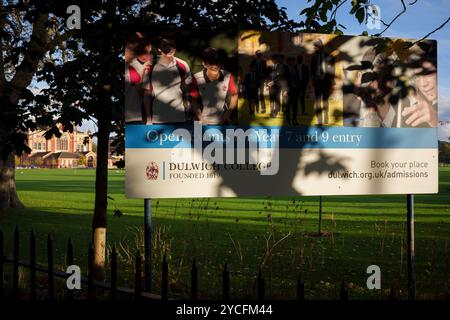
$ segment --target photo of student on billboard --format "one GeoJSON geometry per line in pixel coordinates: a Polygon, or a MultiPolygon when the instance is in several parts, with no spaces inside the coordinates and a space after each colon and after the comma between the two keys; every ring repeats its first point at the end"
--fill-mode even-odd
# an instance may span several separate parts
{"type": "Polygon", "coordinates": [[[125,100],[135,105],[126,105],[127,121],[125,127],[126,171],[127,196],[140,198],[263,196],[269,193],[284,196],[304,195],[434,193],[437,189],[436,98],[436,65],[435,42],[429,42],[431,46],[412,46],[406,50],[407,41],[398,39],[306,33],[249,31],[212,33],[181,29],[160,31],[146,27],[131,35],[125,53],[128,91],[136,95],[125,100]],[[393,164],[408,164],[411,158],[426,164],[420,172],[413,168],[399,172],[393,164]],[[379,41],[388,43],[386,50],[377,50],[379,41]],[[377,164],[384,164],[382,175],[377,164]],[[402,126],[409,130],[396,130],[402,126]],[[130,114],[140,118],[135,121],[130,114]]]}
{"type": "Polygon", "coordinates": [[[346,126],[400,128],[406,127],[429,128],[437,128],[437,79],[436,50],[435,43],[429,41],[421,44],[421,48],[416,45],[409,49],[409,57],[401,59],[394,53],[376,52],[375,48],[366,47],[360,62],[346,67],[345,73],[347,77],[353,76],[353,80],[346,83],[348,88],[353,88],[344,92],[344,113],[348,116],[343,120],[346,126]]]}
{"type": "Polygon", "coordinates": [[[237,106],[238,98],[238,91],[232,74],[224,69],[220,61],[219,53],[216,48],[208,47],[202,52],[202,61],[203,69],[195,74],[193,77],[191,96],[195,114],[197,119],[203,124],[212,125],[224,125],[231,124],[237,106]]]}
{"type": "Polygon", "coordinates": [[[242,31],[239,38],[239,64],[240,76],[239,123],[244,124],[288,126],[309,125],[342,125],[341,118],[333,115],[342,114],[342,105],[341,96],[336,89],[340,78],[336,76],[336,56],[339,52],[329,45],[337,36],[318,34],[301,34],[280,32],[242,31]]]}
{"type": "Polygon", "coordinates": [[[152,46],[151,39],[145,34],[141,32],[136,32],[131,34],[125,46],[125,122],[129,124],[145,124],[147,121],[147,112],[144,106],[144,88],[148,86],[146,75],[153,62],[154,56],[152,52],[152,46]]]}
{"type": "Polygon", "coordinates": [[[174,38],[167,36],[161,36],[156,40],[158,57],[154,65],[149,68],[144,77],[144,83],[148,85],[144,89],[144,106],[148,113],[147,124],[169,124],[184,123],[190,120],[190,116],[189,93],[191,89],[192,79],[190,68],[187,62],[176,56],[176,42],[174,38]]]}
{"type": "Polygon", "coordinates": [[[163,124],[180,125],[189,124],[195,121],[200,121],[204,124],[229,124],[236,123],[237,89],[232,71],[228,71],[225,66],[234,65],[230,61],[234,59],[236,47],[236,36],[221,34],[206,36],[200,32],[194,33],[186,31],[178,32],[169,29],[158,32],[153,30],[148,32],[148,36],[145,29],[131,34],[126,45],[125,60],[125,124],[163,124]],[[224,37],[229,41],[221,41],[224,37]],[[218,45],[214,48],[211,44],[218,45]]]}

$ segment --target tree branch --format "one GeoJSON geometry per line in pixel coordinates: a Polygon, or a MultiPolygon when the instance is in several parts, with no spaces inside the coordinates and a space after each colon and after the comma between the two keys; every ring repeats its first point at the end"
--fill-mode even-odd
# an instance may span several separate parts
{"type": "Polygon", "coordinates": [[[42,13],[33,25],[33,31],[29,42],[27,50],[21,63],[16,69],[16,73],[10,83],[13,90],[13,92],[10,97],[11,104],[15,104],[19,100],[23,90],[30,84],[40,61],[45,56],[48,39],[46,24],[48,20],[48,13],[42,13]]]}
{"type": "Polygon", "coordinates": [[[386,27],[383,31],[377,34],[376,36],[381,36],[396,20],[402,15],[406,12],[406,6],[404,2],[404,0],[400,0],[402,4],[403,8],[401,12],[400,12],[392,19],[390,23],[385,23],[381,20],[382,22],[386,27]]]}
{"type": "Polygon", "coordinates": [[[448,17],[446,21],[443,22],[440,26],[436,28],[420,39],[407,46],[407,48],[409,48],[422,41],[429,37],[432,34],[443,28],[450,20],[450,17],[448,17]]]}
{"type": "Polygon", "coordinates": [[[338,3],[338,4],[334,10],[333,11],[331,15],[331,18],[332,20],[335,19],[338,9],[346,2],[348,1],[346,0],[341,1],[343,2],[338,3]]]}

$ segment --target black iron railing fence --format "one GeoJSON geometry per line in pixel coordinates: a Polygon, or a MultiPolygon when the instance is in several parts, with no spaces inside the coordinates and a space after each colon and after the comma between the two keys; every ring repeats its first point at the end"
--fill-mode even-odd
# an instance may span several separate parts
{"type": "MultiPolygon", "coordinates": [[[[47,266],[37,265],[36,260],[36,238],[34,233],[30,232],[29,243],[29,261],[23,261],[19,259],[20,232],[17,226],[14,233],[13,256],[5,255],[3,234],[0,230],[0,299],[19,299],[19,266],[29,270],[29,297],[32,301],[37,299],[37,283],[36,272],[47,274],[48,300],[55,300],[55,277],[65,279],[71,276],[64,271],[54,269],[54,260],[53,237],[49,234],[47,240],[47,266]],[[5,266],[8,262],[12,264],[12,270],[10,280],[12,284],[7,291],[5,284],[5,266]]],[[[124,287],[119,287],[117,273],[118,269],[116,248],[112,249],[110,260],[110,281],[95,281],[93,275],[94,266],[93,259],[93,248],[89,245],[88,254],[88,276],[80,279],[81,283],[87,286],[87,295],[83,298],[91,300],[96,300],[97,288],[109,293],[109,299],[116,300],[119,294],[126,295],[137,300],[143,299],[162,300],[169,300],[169,267],[165,254],[161,263],[161,290],[159,294],[144,292],[142,288],[142,257],[140,251],[136,253],[134,275],[135,283],[134,288],[124,287]]],[[[192,263],[190,287],[190,300],[198,300],[198,279],[199,275],[196,260],[192,263]]],[[[230,272],[226,263],[222,273],[222,300],[230,300],[230,272]]],[[[265,280],[261,268],[256,279],[256,299],[260,301],[265,299],[265,280]]],[[[292,299],[305,300],[305,288],[303,276],[299,275],[296,287],[296,296],[292,299]]],[[[69,240],[67,246],[66,257],[67,265],[73,265],[73,242],[69,240]]],[[[348,300],[349,296],[347,284],[344,279],[340,285],[339,299],[348,300]]],[[[64,299],[73,300],[73,291],[66,288],[64,299]]],[[[398,299],[398,293],[393,285],[389,299],[398,299]]]]}

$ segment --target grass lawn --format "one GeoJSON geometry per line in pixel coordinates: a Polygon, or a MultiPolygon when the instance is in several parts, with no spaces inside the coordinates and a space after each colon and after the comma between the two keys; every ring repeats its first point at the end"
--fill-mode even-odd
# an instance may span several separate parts
{"type": "MultiPolygon", "coordinates": [[[[339,285],[344,276],[350,287],[350,298],[386,298],[393,283],[406,295],[406,195],[394,196],[324,196],[324,214],[323,229],[331,234],[325,237],[313,237],[310,232],[317,231],[318,211],[318,197],[276,198],[187,199],[153,200],[154,252],[154,291],[159,289],[159,268],[162,255],[166,251],[170,265],[170,296],[175,297],[187,297],[189,288],[189,271],[194,257],[199,265],[199,298],[218,298],[221,293],[221,270],[226,262],[231,272],[232,297],[248,298],[255,297],[255,278],[261,265],[266,281],[266,295],[272,298],[295,299],[295,285],[300,272],[304,278],[307,298],[334,299],[338,297],[339,285]],[[381,267],[382,290],[366,290],[366,268],[373,263],[381,267]]],[[[10,210],[0,213],[0,229],[4,232],[6,252],[11,255],[14,227],[19,225],[21,233],[21,256],[28,260],[28,234],[32,229],[37,234],[38,250],[38,263],[46,265],[46,233],[52,233],[55,243],[55,261],[59,267],[65,266],[65,251],[67,240],[71,238],[75,247],[75,261],[85,273],[93,207],[95,171],[86,169],[36,169],[32,170],[16,170],[18,192],[27,209],[22,210],[10,210]]],[[[439,195],[419,195],[415,197],[416,275],[417,294],[419,298],[443,298],[447,292],[450,276],[450,168],[440,168],[439,195]]],[[[124,197],[124,170],[109,170],[109,194],[111,198],[108,211],[108,252],[113,244],[118,248],[120,268],[119,272],[121,285],[132,285],[133,257],[138,247],[142,249],[143,201],[124,197]],[[115,208],[123,213],[122,217],[114,216],[115,208]]],[[[26,276],[24,272],[23,283],[26,287],[26,276]]]]}

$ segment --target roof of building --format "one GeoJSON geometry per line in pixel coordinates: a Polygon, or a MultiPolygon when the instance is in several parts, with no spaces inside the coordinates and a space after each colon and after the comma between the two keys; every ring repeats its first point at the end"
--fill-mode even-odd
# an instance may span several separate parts
{"type": "MultiPolygon", "coordinates": [[[[74,125],[73,128],[73,132],[65,131],[64,132],[64,127],[62,124],[58,124],[57,126],[60,132],[63,133],[73,134],[84,135],[87,137],[91,135],[91,131],[89,130],[85,131],[81,131],[81,130],[78,126],[74,125]]],[[[33,131],[34,130],[29,130],[28,133],[28,135],[35,134],[42,134],[43,137],[44,133],[50,128],[43,126],[45,127],[40,127],[33,131]]]]}
{"type": "Polygon", "coordinates": [[[79,153],[71,152],[58,152],[54,153],[50,153],[46,158],[53,159],[68,159],[79,158],[83,156],[79,153]]]}
{"type": "Polygon", "coordinates": [[[47,151],[37,151],[39,152],[35,152],[30,155],[30,158],[39,157],[43,157],[49,153],[51,152],[47,151]]]}

